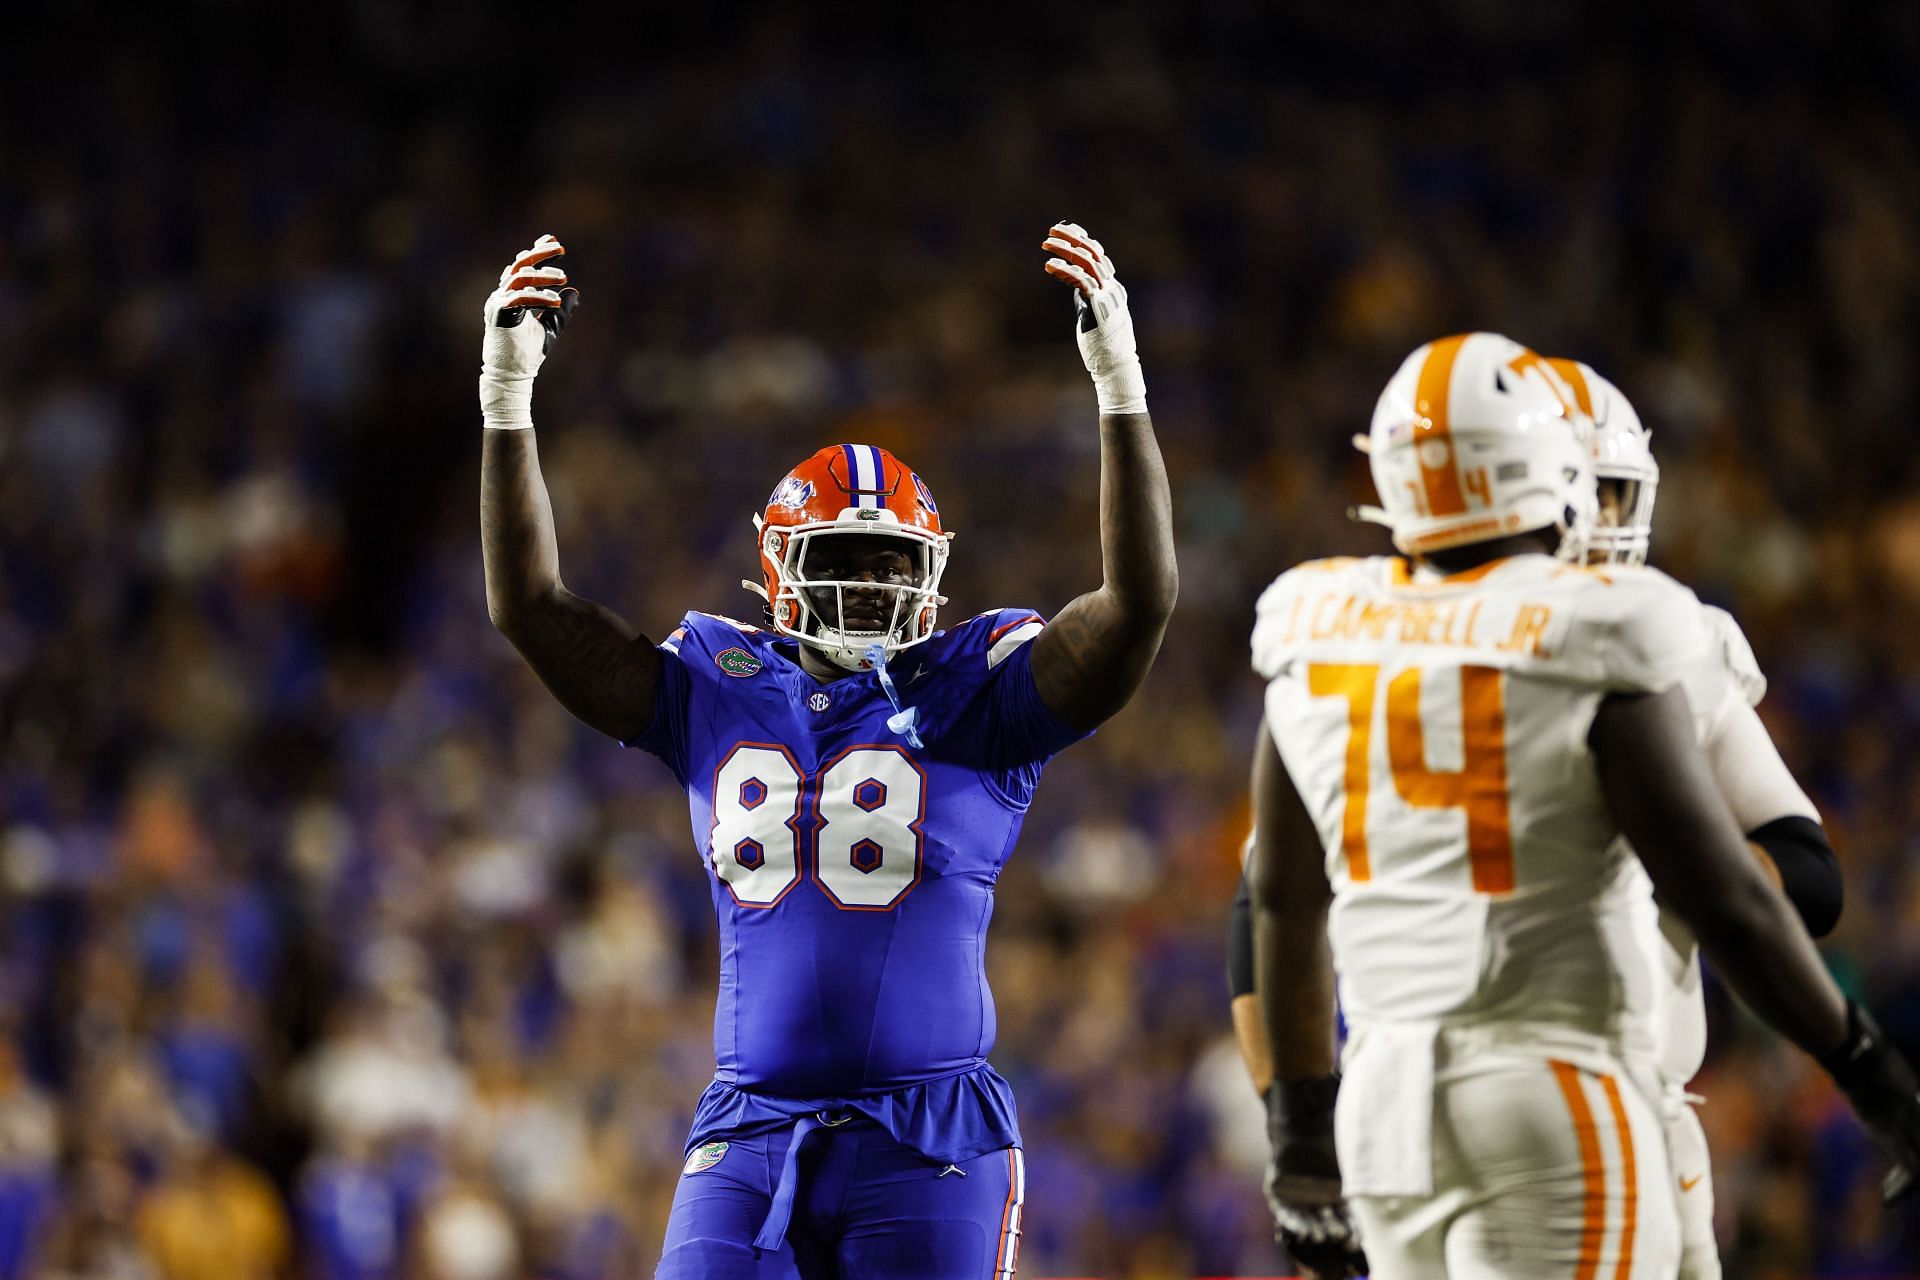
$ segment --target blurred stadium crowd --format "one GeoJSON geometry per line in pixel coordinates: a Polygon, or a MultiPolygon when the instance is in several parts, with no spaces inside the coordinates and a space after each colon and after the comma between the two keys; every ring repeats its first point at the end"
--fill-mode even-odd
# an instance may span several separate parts
{"type": "MultiPolygon", "coordinates": [[[[891,446],[931,480],[958,537],[949,584],[956,617],[999,604],[1053,609],[1096,581],[1094,405],[1037,243],[1052,218],[1076,217],[1112,247],[1135,302],[1152,406],[1174,479],[1184,594],[1165,652],[1138,705],[1053,766],[1001,890],[990,960],[1002,1025],[996,1063],[1018,1088],[1031,1163],[1024,1273],[1155,1277],[1276,1271],[1258,1180],[1261,1118],[1229,1045],[1221,951],[1260,693],[1244,659],[1254,593],[1300,557],[1385,547],[1343,514],[1366,483],[1346,443],[1403,352],[1437,332],[1488,326],[1598,366],[1635,398],[1664,466],[1655,560],[1743,619],[1773,684],[1762,711],[1835,833],[1850,897],[1830,962],[1920,1052],[1920,500],[1912,415],[1920,399],[1920,158],[1913,13],[1825,6],[1784,24],[1682,2],[1648,31],[1591,32],[1575,6],[1407,5],[1398,23],[1334,12],[1282,20],[1251,4],[1105,16],[1091,34],[1056,14],[995,45],[901,13],[880,28],[710,13],[552,23],[517,46],[499,5],[360,5],[302,23],[211,0],[146,13],[80,2],[14,25],[37,48],[116,31],[84,85],[8,81],[0,140],[0,1276],[116,1280],[626,1277],[650,1275],[691,1108],[711,1071],[712,924],[683,801],[663,768],[573,725],[486,624],[476,518],[478,308],[499,266],[540,231],[560,234],[585,299],[535,398],[569,583],[661,636],[689,606],[752,617],[748,515],[792,461],[842,438],[891,446]]],[[[1916,1270],[1920,1219],[1876,1210],[1876,1160],[1818,1075],[1715,993],[1706,1104],[1730,1275],[1865,1276],[1916,1270]]]]}

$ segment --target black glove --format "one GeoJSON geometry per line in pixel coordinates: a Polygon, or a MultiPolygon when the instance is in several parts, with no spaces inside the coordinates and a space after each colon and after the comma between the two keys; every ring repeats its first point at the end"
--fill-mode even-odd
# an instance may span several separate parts
{"type": "Polygon", "coordinates": [[[543,354],[550,353],[553,343],[562,334],[579,302],[579,291],[571,286],[559,289],[560,302],[555,306],[545,308],[515,307],[499,311],[494,324],[501,328],[516,327],[530,311],[537,311],[539,321],[546,330],[543,340],[543,354]]]}
{"type": "Polygon", "coordinates": [[[516,329],[529,311],[537,313],[544,329],[542,355],[549,354],[554,341],[562,333],[579,301],[579,290],[566,286],[568,277],[559,261],[567,251],[552,235],[542,235],[529,250],[524,250],[500,276],[498,290],[487,300],[487,311],[496,329],[516,329]]]}
{"type": "Polygon", "coordinates": [[[1312,1280],[1344,1280],[1365,1275],[1369,1269],[1358,1232],[1343,1197],[1332,1126],[1339,1083],[1338,1074],[1318,1079],[1272,1083],[1267,1094],[1268,1128],[1273,1155],[1268,1167],[1265,1191],[1276,1225],[1276,1240],[1312,1280]]]}
{"type": "Polygon", "coordinates": [[[1920,1084],[1909,1064],[1887,1040],[1884,1033],[1867,1010],[1848,1000],[1848,1038],[1838,1051],[1819,1060],[1849,1101],[1863,1126],[1895,1166],[1883,1183],[1883,1202],[1889,1205],[1911,1193],[1920,1177],[1920,1084]]]}

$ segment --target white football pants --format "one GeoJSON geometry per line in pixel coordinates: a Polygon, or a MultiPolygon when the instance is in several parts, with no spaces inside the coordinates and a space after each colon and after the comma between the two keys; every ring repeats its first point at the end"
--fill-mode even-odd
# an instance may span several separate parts
{"type": "Polygon", "coordinates": [[[1375,1280],[1673,1280],[1681,1261],[1680,1229],[1662,1110],[1625,1070],[1582,1067],[1546,1057],[1531,1060],[1507,1052],[1483,1063],[1457,1059],[1439,1074],[1434,1086],[1432,1125],[1433,1194],[1419,1197],[1351,1196],[1375,1280]]]}

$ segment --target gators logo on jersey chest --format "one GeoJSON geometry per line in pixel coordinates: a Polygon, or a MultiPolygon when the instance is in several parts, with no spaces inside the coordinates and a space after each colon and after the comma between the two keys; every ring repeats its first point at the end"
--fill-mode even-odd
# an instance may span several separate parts
{"type": "Polygon", "coordinates": [[[732,647],[715,654],[716,665],[729,676],[740,678],[750,677],[762,669],[764,662],[742,648],[732,647]]]}

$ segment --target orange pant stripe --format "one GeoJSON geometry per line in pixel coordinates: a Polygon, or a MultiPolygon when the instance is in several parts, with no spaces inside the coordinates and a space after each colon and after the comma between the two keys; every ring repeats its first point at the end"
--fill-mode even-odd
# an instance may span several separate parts
{"type": "Polygon", "coordinates": [[[1602,1153],[1594,1117],[1583,1090],[1578,1069],[1568,1063],[1554,1060],[1550,1064],[1572,1116],[1582,1161],[1584,1188],[1582,1232],[1576,1280],[1594,1280],[1598,1273],[1605,1228],[1605,1177],[1602,1153]]]}
{"type": "Polygon", "coordinates": [[[1615,1280],[1630,1280],[1637,1216],[1637,1165],[1629,1121],[1616,1080],[1610,1076],[1601,1076],[1601,1080],[1619,1135],[1623,1172],[1623,1220],[1619,1261],[1615,1271],[1615,1280]]]}

